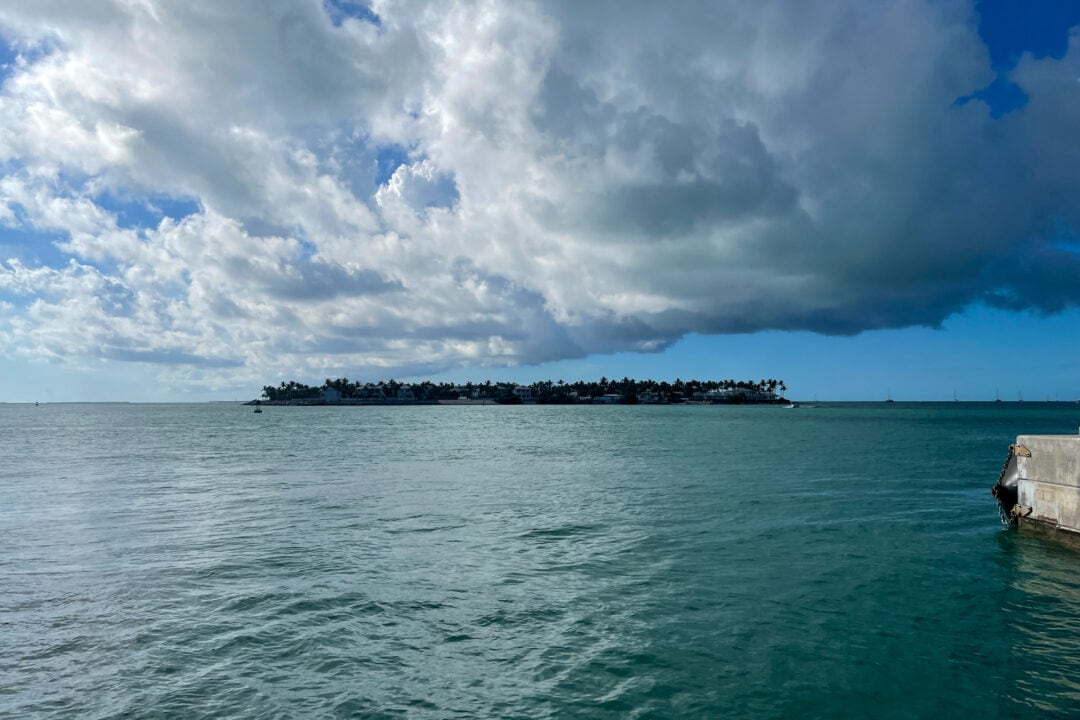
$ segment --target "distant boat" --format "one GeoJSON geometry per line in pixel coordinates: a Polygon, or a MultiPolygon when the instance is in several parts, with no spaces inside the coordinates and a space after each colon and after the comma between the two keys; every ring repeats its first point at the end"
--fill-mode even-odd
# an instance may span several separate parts
{"type": "Polygon", "coordinates": [[[1002,402],[1000,398],[999,389],[997,389],[995,395],[995,403],[999,403],[1002,402]]]}
{"type": "Polygon", "coordinates": [[[796,403],[792,401],[789,401],[788,405],[782,406],[786,409],[793,409],[801,407],[799,403],[796,403]]]}
{"type": "Polygon", "coordinates": [[[891,395],[891,387],[887,392],[887,399],[884,401],[887,403],[893,403],[894,401],[891,395]]]}
{"type": "Polygon", "coordinates": [[[954,389],[954,394],[953,401],[955,402],[959,402],[958,398],[957,397],[956,391],[954,389]]]}
{"type": "Polygon", "coordinates": [[[261,413],[263,412],[261,408],[261,402],[258,400],[256,400],[255,403],[254,413],[261,413]]]}

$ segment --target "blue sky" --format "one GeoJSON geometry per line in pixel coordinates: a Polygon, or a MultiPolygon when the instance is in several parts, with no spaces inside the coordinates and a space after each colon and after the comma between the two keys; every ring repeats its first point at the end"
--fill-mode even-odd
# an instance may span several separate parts
{"type": "Polygon", "coordinates": [[[646,2],[427,3],[422,0],[99,4],[0,5],[0,401],[195,401],[254,397],[264,383],[328,378],[524,381],[610,377],[784,378],[794,397],[828,399],[1017,399],[1080,399],[1080,179],[1080,5],[1060,1],[916,0],[904,3],[686,2],[673,11],[646,2]]]}

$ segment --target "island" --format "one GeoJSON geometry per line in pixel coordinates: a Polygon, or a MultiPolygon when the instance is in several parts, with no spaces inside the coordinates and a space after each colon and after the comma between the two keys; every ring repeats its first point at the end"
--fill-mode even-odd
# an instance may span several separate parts
{"type": "Polygon", "coordinates": [[[318,387],[291,380],[263,387],[261,397],[246,404],[253,405],[426,405],[527,404],[789,404],[783,394],[788,389],[782,380],[766,379],[755,381],[717,380],[659,381],[625,378],[618,380],[603,377],[596,381],[541,381],[526,385],[509,382],[456,383],[440,382],[401,383],[394,380],[371,382],[351,381],[347,378],[327,379],[318,387]]]}

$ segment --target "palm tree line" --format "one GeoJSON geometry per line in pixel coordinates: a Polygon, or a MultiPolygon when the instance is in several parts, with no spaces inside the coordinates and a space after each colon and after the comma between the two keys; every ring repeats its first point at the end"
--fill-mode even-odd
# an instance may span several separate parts
{"type": "Polygon", "coordinates": [[[540,381],[524,386],[511,382],[452,383],[424,381],[416,383],[402,383],[393,379],[373,382],[353,381],[344,377],[336,379],[327,378],[322,385],[312,386],[293,380],[281,382],[279,386],[265,385],[261,396],[268,401],[319,400],[332,390],[340,399],[375,400],[400,398],[406,388],[411,398],[420,401],[455,400],[463,397],[473,399],[512,400],[521,395],[514,390],[527,387],[533,399],[540,403],[565,404],[580,402],[591,402],[594,398],[618,396],[621,403],[635,403],[643,400],[657,402],[681,402],[699,400],[717,396],[719,390],[729,402],[748,401],[752,398],[771,397],[780,400],[787,389],[786,383],[779,379],[745,380],[684,380],[677,378],[672,382],[647,379],[641,380],[625,377],[620,380],[603,377],[596,381],[540,381]]]}

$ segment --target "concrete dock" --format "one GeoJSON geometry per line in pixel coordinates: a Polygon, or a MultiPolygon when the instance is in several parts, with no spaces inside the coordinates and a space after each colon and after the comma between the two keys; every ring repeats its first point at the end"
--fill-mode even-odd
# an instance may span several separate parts
{"type": "Polygon", "coordinates": [[[1022,435],[1017,437],[998,482],[993,491],[1001,507],[1003,521],[1008,518],[1024,529],[1055,534],[1072,543],[1080,544],[1080,434],[1071,436],[1059,435],[1022,435]]]}

